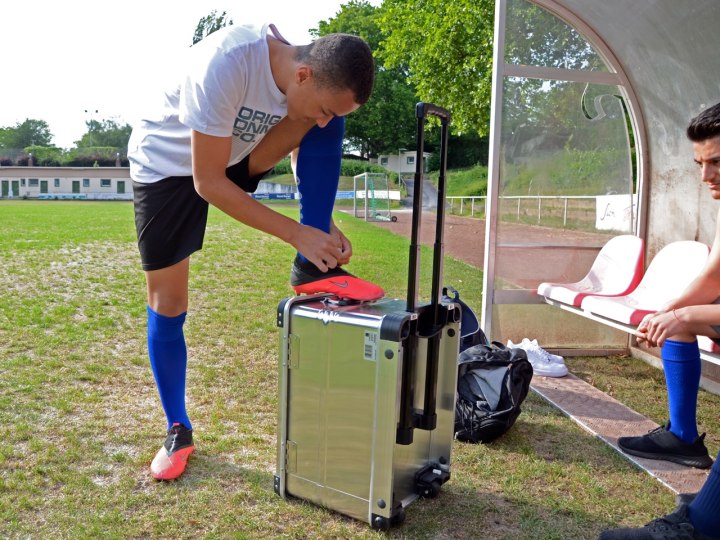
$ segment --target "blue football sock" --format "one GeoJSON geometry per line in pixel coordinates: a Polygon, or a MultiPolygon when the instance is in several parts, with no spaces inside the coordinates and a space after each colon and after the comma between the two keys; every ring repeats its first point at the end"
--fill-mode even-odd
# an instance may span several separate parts
{"type": "Polygon", "coordinates": [[[344,134],[344,117],[335,117],[323,128],[315,126],[307,133],[301,142],[296,167],[296,173],[300,203],[300,222],[305,225],[312,226],[329,233],[334,204],[340,175],[342,152],[342,145],[344,134]]]}
{"type": "Polygon", "coordinates": [[[173,317],[168,317],[157,313],[148,306],[147,310],[148,316],[147,328],[148,336],[148,351],[151,365],[168,423],[168,429],[176,422],[183,423],[187,428],[192,429],[185,407],[185,388],[187,361],[187,352],[183,330],[186,313],[173,317]]]}
{"type": "Polygon", "coordinates": [[[696,497],[689,506],[689,518],[696,530],[710,537],[717,538],[720,534],[720,453],[719,453],[706,481],[696,497]]]}
{"type": "Polygon", "coordinates": [[[689,444],[695,441],[698,436],[696,417],[697,400],[701,370],[701,363],[699,349],[697,341],[689,342],[682,342],[671,340],[666,340],[661,350],[661,355],[666,378],[670,424],[670,431],[683,441],[689,444]]]}

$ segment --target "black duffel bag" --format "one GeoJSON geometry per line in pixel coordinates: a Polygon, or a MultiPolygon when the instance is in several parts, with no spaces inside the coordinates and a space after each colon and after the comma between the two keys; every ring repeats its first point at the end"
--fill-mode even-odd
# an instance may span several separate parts
{"type": "Polygon", "coordinates": [[[533,374],[533,369],[524,350],[517,348],[509,349],[497,341],[489,345],[481,344],[470,347],[460,353],[458,361],[458,392],[455,410],[455,438],[462,441],[477,443],[487,443],[502,435],[512,427],[521,411],[521,405],[527,395],[533,374]]]}

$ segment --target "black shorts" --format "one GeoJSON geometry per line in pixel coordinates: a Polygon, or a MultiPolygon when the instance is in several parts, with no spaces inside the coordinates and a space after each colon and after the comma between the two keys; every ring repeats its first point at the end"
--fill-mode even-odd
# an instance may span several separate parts
{"type": "MultiPolygon", "coordinates": [[[[192,175],[183,177],[169,177],[153,183],[141,183],[133,181],[133,193],[136,231],[143,270],[150,271],[169,267],[183,260],[202,248],[208,213],[208,204],[195,190],[192,175]]],[[[225,170],[228,178],[245,191],[251,193],[255,191],[260,181],[268,171],[252,177],[249,176],[249,156],[225,170]]]]}

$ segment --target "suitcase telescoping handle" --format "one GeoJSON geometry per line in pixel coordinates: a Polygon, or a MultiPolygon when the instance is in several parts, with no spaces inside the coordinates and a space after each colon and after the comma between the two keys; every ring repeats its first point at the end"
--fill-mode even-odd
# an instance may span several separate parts
{"type": "Polygon", "coordinates": [[[414,178],[412,222],[409,260],[408,281],[407,312],[417,312],[420,269],[420,229],[422,209],[424,161],[424,138],[425,122],[428,114],[440,118],[441,126],[440,169],[438,184],[436,224],[433,258],[431,298],[429,312],[423,312],[422,332],[428,339],[423,411],[413,410],[413,393],[414,367],[417,350],[417,338],[420,332],[408,339],[406,355],[407,362],[403,362],[400,413],[396,438],[398,444],[411,444],[413,439],[413,428],[432,430],[436,428],[436,399],[439,357],[440,333],[445,322],[441,317],[441,290],[442,284],[444,247],[443,243],[446,173],[448,135],[451,116],[448,110],[432,104],[420,102],[416,106],[417,126],[415,172],[414,178]]]}
{"type": "Polygon", "coordinates": [[[440,173],[438,187],[436,231],[433,256],[432,287],[431,303],[435,306],[433,320],[437,323],[443,268],[443,237],[444,215],[445,181],[448,131],[451,118],[450,112],[436,105],[421,102],[416,105],[417,126],[416,143],[417,147],[415,165],[411,237],[409,258],[407,310],[411,312],[415,311],[417,307],[420,270],[420,234],[423,192],[424,164],[424,139],[425,121],[428,115],[437,116],[441,121],[440,173]]]}

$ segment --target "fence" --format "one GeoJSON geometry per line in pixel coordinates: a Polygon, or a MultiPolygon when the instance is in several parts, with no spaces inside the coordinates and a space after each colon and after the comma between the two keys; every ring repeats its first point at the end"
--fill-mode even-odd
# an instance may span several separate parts
{"type": "Polygon", "coordinates": [[[470,196],[466,197],[460,196],[447,196],[446,199],[449,204],[448,211],[453,214],[461,215],[465,215],[465,208],[467,208],[466,201],[469,201],[469,216],[474,217],[477,207],[480,217],[485,217],[486,196],[470,196]],[[456,201],[458,204],[458,208],[456,212],[455,205],[456,201]],[[475,201],[479,201],[478,205],[475,201]]]}
{"type": "MultiPolygon", "coordinates": [[[[576,228],[599,227],[598,220],[604,218],[596,214],[600,197],[594,196],[505,196],[500,199],[500,216],[503,221],[510,221],[576,228]]],[[[447,196],[448,213],[485,219],[487,196],[447,196]]],[[[631,222],[632,215],[624,217],[625,221],[631,222]]],[[[614,196],[621,198],[627,196],[614,196]]]]}

